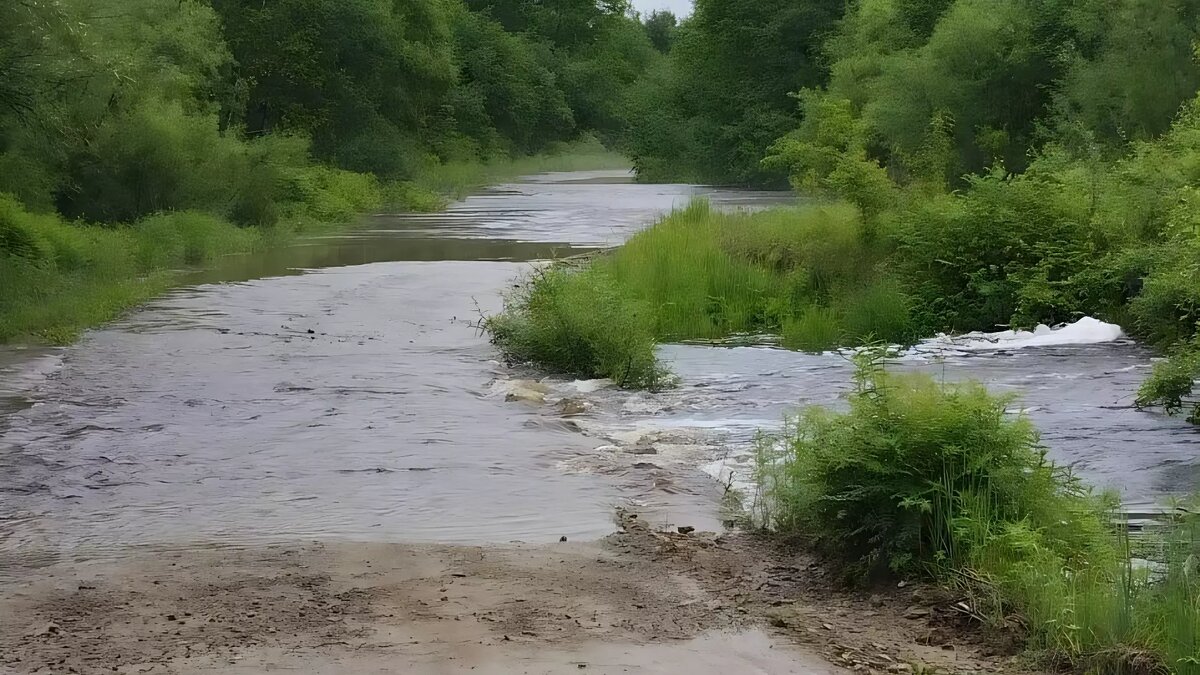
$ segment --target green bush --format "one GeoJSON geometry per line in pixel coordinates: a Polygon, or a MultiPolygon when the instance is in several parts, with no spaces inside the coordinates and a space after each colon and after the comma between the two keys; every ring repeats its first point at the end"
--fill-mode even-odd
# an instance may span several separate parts
{"type": "Polygon", "coordinates": [[[1010,323],[1023,307],[1025,322],[1052,324],[1073,319],[1088,307],[1070,294],[1055,290],[1104,252],[1091,241],[1087,198],[1043,176],[1010,177],[1001,173],[971,180],[970,188],[960,196],[931,197],[896,213],[888,234],[896,240],[894,265],[905,288],[916,297],[919,323],[928,330],[991,330],[1010,323]],[[1033,294],[1025,289],[1032,283],[1053,291],[1032,310],[1033,294]]]}
{"type": "Polygon", "coordinates": [[[654,388],[663,384],[665,373],[656,360],[652,320],[645,306],[631,299],[604,274],[594,270],[577,271],[560,266],[535,271],[507,300],[504,312],[485,320],[484,327],[507,360],[514,363],[535,363],[554,372],[579,377],[613,379],[619,386],[633,388],[654,388]]]}
{"type": "Polygon", "coordinates": [[[1169,414],[1176,414],[1191,406],[1190,420],[1200,424],[1200,401],[1189,401],[1200,373],[1200,339],[1194,338],[1192,342],[1178,349],[1168,358],[1156,364],[1150,377],[1143,383],[1138,392],[1137,403],[1138,407],[1151,407],[1160,406],[1169,414]]]}
{"type": "Polygon", "coordinates": [[[979,384],[942,385],[923,375],[895,376],[882,370],[883,351],[869,348],[856,355],[855,387],[847,414],[813,407],[790,419],[782,436],[760,442],[759,463],[762,514],[774,528],[808,534],[819,548],[847,563],[850,569],[867,576],[887,571],[902,574],[927,574],[970,565],[1012,526],[1023,525],[1035,534],[1039,546],[1066,560],[1080,556],[1093,542],[1074,542],[1071,535],[1082,527],[1090,531],[1101,519],[1090,496],[1061,468],[1049,461],[1033,427],[1026,419],[1007,415],[1010,399],[993,397],[979,384]]]}
{"type": "MultiPolygon", "coordinates": [[[[973,612],[996,627],[1022,630],[1030,653],[1042,667],[1092,673],[1200,673],[1200,586],[1194,577],[1200,553],[1200,519],[1193,515],[1169,519],[1136,538],[1114,526],[1117,500],[1091,491],[1067,471],[1048,460],[1029,421],[1006,412],[1012,399],[990,396],[979,383],[940,384],[923,375],[894,376],[882,370],[882,351],[868,348],[856,356],[855,386],[847,413],[812,408],[789,419],[782,434],[760,438],[755,513],[764,525],[805,537],[840,564],[853,580],[893,574],[925,577],[955,587],[973,612]]],[[[1181,514],[1195,513],[1192,503],[1175,511],[1181,514]]]]}

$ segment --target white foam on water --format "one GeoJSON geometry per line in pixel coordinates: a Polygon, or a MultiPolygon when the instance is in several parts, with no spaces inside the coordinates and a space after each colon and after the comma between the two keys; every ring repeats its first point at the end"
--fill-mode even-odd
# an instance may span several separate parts
{"type": "Polygon", "coordinates": [[[975,332],[957,336],[940,335],[916,345],[910,352],[923,353],[946,348],[965,352],[1003,349],[1007,350],[1037,347],[1099,344],[1117,341],[1125,337],[1123,329],[1119,325],[1107,323],[1091,317],[1084,317],[1076,322],[1055,328],[1040,324],[1034,331],[1018,331],[1010,330],[991,333],[975,332]]]}
{"type": "Polygon", "coordinates": [[[568,384],[579,393],[583,394],[592,393],[615,386],[615,383],[610,379],[594,379],[590,380],[576,380],[568,384]]]}
{"type": "Polygon", "coordinates": [[[710,476],[723,486],[736,491],[745,499],[753,495],[757,489],[757,485],[754,479],[753,457],[748,455],[740,455],[719,459],[700,466],[701,471],[710,476]]]}

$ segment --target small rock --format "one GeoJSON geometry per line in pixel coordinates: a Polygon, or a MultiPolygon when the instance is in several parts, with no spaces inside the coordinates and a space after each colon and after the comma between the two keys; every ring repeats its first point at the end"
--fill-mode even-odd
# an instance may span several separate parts
{"type": "Polygon", "coordinates": [[[566,536],[562,536],[559,541],[560,543],[564,543],[568,541],[568,537],[566,536]]]}
{"type": "Polygon", "coordinates": [[[579,399],[571,398],[564,398],[558,402],[558,409],[563,416],[572,416],[584,414],[590,409],[590,405],[586,402],[579,399]]]}
{"type": "Polygon", "coordinates": [[[524,388],[515,388],[507,394],[505,400],[508,402],[526,402],[530,403],[541,404],[545,402],[545,394],[536,390],[524,388]]]}
{"type": "Polygon", "coordinates": [[[637,455],[658,455],[658,450],[654,447],[647,444],[641,444],[625,450],[627,453],[637,455]]]}
{"type": "Polygon", "coordinates": [[[172,622],[177,620],[177,616],[173,614],[169,614],[165,617],[167,621],[172,621],[172,622]]]}
{"type": "Polygon", "coordinates": [[[313,329],[308,329],[307,332],[307,334],[311,335],[315,335],[316,331],[313,329]]]}
{"type": "Polygon", "coordinates": [[[681,526],[677,528],[678,533],[686,535],[695,532],[695,527],[689,526],[681,526]]]}
{"type": "Polygon", "coordinates": [[[875,594],[870,597],[870,604],[874,607],[882,607],[884,604],[884,600],[882,596],[877,594],[875,594]]]}
{"type": "Polygon", "coordinates": [[[905,618],[914,619],[925,618],[930,616],[931,612],[928,608],[923,608],[915,606],[908,608],[904,616],[905,618]]]}

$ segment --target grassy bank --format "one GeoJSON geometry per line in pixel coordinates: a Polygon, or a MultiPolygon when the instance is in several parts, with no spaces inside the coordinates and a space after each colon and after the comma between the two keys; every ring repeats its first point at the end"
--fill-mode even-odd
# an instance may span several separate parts
{"type": "Polygon", "coordinates": [[[1094,673],[1200,673],[1200,586],[1195,577],[1200,532],[1194,519],[1172,523],[1134,540],[1113,524],[1115,499],[1093,493],[1066,470],[1049,461],[1029,420],[1006,414],[1011,400],[992,396],[979,384],[944,385],[922,375],[896,376],[882,370],[882,351],[860,352],[848,413],[812,408],[790,419],[782,434],[759,440],[757,515],[764,525],[803,538],[842,568],[853,583],[898,577],[934,579],[966,597],[970,610],[993,628],[1017,633],[1040,666],[1094,673]]]}
{"type": "Polygon", "coordinates": [[[361,214],[386,209],[400,211],[426,211],[442,209],[451,198],[491,181],[508,180],[527,173],[564,170],[573,167],[610,168],[623,166],[619,158],[598,150],[594,142],[563,147],[555,154],[472,165],[462,164],[431,170],[428,176],[413,182],[384,184],[372,176],[316,166],[297,169],[282,177],[276,200],[268,204],[276,219],[272,226],[237,226],[226,218],[199,211],[178,211],[154,215],[126,225],[96,225],[69,222],[52,213],[33,213],[10,196],[0,195],[0,343],[22,341],[63,345],[75,339],[82,330],[111,320],[129,308],[165,291],[179,279],[181,270],[207,265],[220,256],[284,245],[297,236],[351,226],[361,214]]]}
{"type": "MultiPolygon", "coordinates": [[[[866,231],[855,207],[842,204],[777,209],[755,213],[723,213],[712,210],[705,201],[697,201],[638,234],[620,248],[592,261],[584,272],[565,268],[533,276],[510,297],[506,312],[487,323],[495,341],[511,361],[534,362],[557,371],[586,376],[609,376],[631,363],[641,375],[626,378],[630,384],[658,382],[652,346],[657,341],[716,339],[738,334],[780,334],[788,347],[817,350],[871,338],[903,343],[917,336],[907,300],[895,282],[881,267],[887,250],[866,231]],[[621,333],[632,337],[618,349],[565,348],[566,335],[550,327],[582,324],[595,321],[619,325],[621,333]]],[[[609,333],[599,326],[596,330],[568,336],[574,346],[609,333]]]]}
{"type": "MultiPolygon", "coordinates": [[[[717,338],[742,333],[775,333],[794,349],[818,350],[878,340],[901,344],[940,332],[989,331],[1060,324],[1088,315],[1115,323],[1172,357],[1157,367],[1139,396],[1138,404],[1198,414],[1192,385],[1200,373],[1200,342],[1195,338],[1200,312],[1200,231],[1194,186],[1200,183],[1200,103],[1191,103],[1164,137],[1138,144],[1125,156],[1108,159],[1050,147],[1019,176],[1000,170],[966,179],[965,187],[954,192],[933,180],[896,183],[881,165],[844,149],[858,146],[830,132],[784,139],[770,160],[791,170],[797,187],[823,195],[826,203],[747,214],[718,214],[700,203],[670,216],[590,266],[588,286],[615,286],[611,297],[646,305],[648,331],[658,340],[717,338]]],[[[496,342],[511,355],[560,368],[537,357],[553,346],[510,351],[502,334],[496,342]]],[[[590,311],[587,294],[572,288],[572,301],[559,303],[563,314],[590,311]]],[[[522,321],[519,303],[504,318],[508,326],[522,321]]]]}

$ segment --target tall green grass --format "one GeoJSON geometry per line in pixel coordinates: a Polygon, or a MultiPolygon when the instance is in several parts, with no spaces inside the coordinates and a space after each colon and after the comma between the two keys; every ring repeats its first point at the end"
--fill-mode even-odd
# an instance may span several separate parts
{"type": "Polygon", "coordinates": [[[221,256],[286,244],[294,236],[345,227],[365,213],[385,208],[402,211],[434,211],[445,207],[447,200],[486,183],[538,171],[621,166],[620,160],[593,141],[561,148],[557,155],[437,167],[415,181],[384,183],[374,176],[297,161],[262,170],[255,176],[271,185],[256,197],[253,212],[275,224],[269,226],[237,227],[223,217],[200,211],[169,211],[149,216],[130,224],[96,225],[69,222],[56,215],[30,212],[13,196],[0,194],[0,343],[22,341],[63,344],[74,340],[81,330],[113,319],[123,311],[167,290],[177,279],[179,270],[209,263],[221,256]]]}
{"type": "Polygon", "coordinates": [[[654,335],[646,307],[627,296],[602,273],[593,270],[575,271],[559,265],[535,271],[508,301],[505,312],[486,320],[484,326],[509,361],[518,363],[533,362],[557,372],[574,376],[611,378],[623,387],[652,388],[662,384],[664,373],[656,361],[654,335]]]}
{"type": "MultiPolygon", "coordinates": [[[[624,246],[591,262],[585,272],[564,271],[549,284],[536,279],[511,302],[507,315],[535,323],[551,318],[527,314],[529,294],[562,294],[560,304],[575,313],[586,314],[610,292],[639,306],[653,337],[660,341],[715,339],[741,334],[782,334],[785,347],[814,351],[873,340],[905,343],[915,337],[907,297],[882,269],[883,247],[866,235],[858,209],[844,203],[779,209],[755,213],[725,213],[713,210],[707,201],[697,200],[630,239],[624,246]]],[[[522,352],[532,360],[562,371],[563,365],[538,358],[544,351],[522,352]]],[[[504,348],[506,335],[493,335],[504,348]]]]}
{"type": "Polygon", "coordinates": [[[175,269],[206,262],[220,255],[251,250],[259,243],[258,229],[236,227],[213,216],[190,211],[152,216],[132,226],[106,227],[67,224],[54,215],[29,214],[11,197],[0,195],[0,343],[23,339],[59,344],[71,341],[83,328],[110,320],[130,306],[162,292],[169,286],[175,269]]]}
{"type": "Polygon", "coordinates": [[[1067,470],[1048,460],[1033,426],[1025,418],[1008,414],[1011,399],[992,396],[978,383],[943,385],[923,375],[897,376],[884,371],[881,350],[860,351],[849,411],[841,413],[815,407],[789,419],[782,434],[760,439],[755,514],[764,525],[804,536],[857,580],[888,576],[925,577],[952,586],[968,596],[974,612],[995,626],[1022,632],[1030,653],[1046,666],[1095,673],[1200,673],[1200,523],[1193,517],[1165,524],[1150,534],[1134,539],[1117,524],[1115,498],[1094,493],[1067,470]]]}

